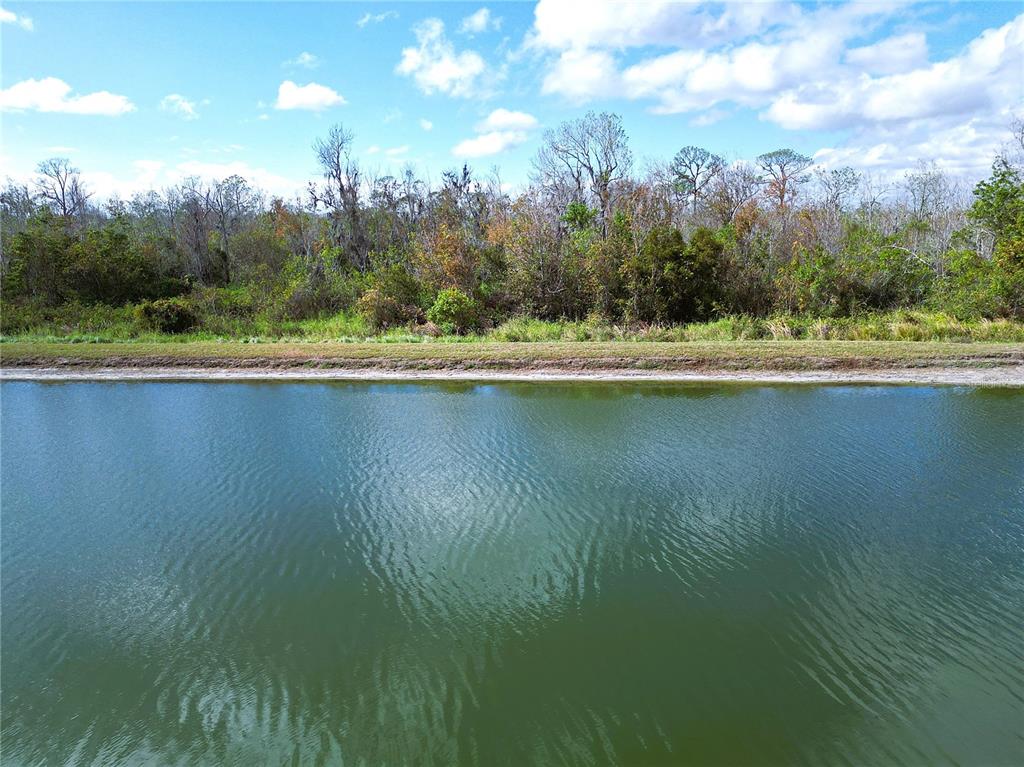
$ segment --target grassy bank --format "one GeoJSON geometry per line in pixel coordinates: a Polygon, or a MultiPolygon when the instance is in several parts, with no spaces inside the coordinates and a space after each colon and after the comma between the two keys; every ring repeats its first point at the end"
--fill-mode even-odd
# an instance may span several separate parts
{"type": "Polygon", "coordinates": [[[2,342],[117,343],[123,342],[178,343],[229,341],[252,343],[280,342],[301,343],[315,342],[362,343],[626,342],[791,341],[879,341],[1024,342],[1024,323],[1010,320],[962,319],[941,312],[903,311],[834,318],[785,315],[763,318],[732,316],[712,322],[670,326],[626,326],[597,321],[546,321],[528,318],[514,318],[479,334],[438,336],[434,327],[412,325],[375,333],[360,315],[346,312],[314,319],[290,321],[273,321],[266,319],[210,318],[192,332],[180,334],[154,333],[138,320],[128,307],[72,306],[1,338],[2,342]]]}
{"type": "Polygon", "coordinates": [[[736,370],[858,370],[937,367],[1003,367],[1024,365],[1024,343],[1001,343],[818,341],[564,342],[391,343],[348,343],[332,341],[313,343],[272,342],[256,344],[217,341],[108,343],[83,344],[22,340],[0,345],[0,362],[5,368],[32,367],[96,368],[105,367],[241,368],[316,368],[406,370],[553,370],[576,371],[599,370],[663,370],[667,371],[736,370]]]}

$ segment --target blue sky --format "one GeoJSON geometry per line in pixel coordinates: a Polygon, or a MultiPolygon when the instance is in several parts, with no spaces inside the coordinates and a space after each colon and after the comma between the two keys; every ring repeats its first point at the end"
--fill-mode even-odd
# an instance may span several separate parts
{"type": "Polygon", "coordinates": [[[408,163],[432,178],[464,161],[482,172],[498,164],[506,184],[523,184],[544,129],[593,109],[621,113],[637,160],[668,158],[684,144],[698,144],[735,159],[789,145],[826,165],[850,164],[886,178],[896,178],[922,160],[933,160],[951,173],[971,180],[983,174],[1024,102],[1024,16],[1020,2],[917,3],[883,0],[867,3],[583,3],[543,0],[537,3],[77,3],[3,3],[1,14],[0,174],[25,179],[41,158],[69,156],[101,196],[163,186],[187,175],[215,177],[237,172],[278,194],[295,192],[316,173],[310,143],[338,121],[355,133],[355,151],[369,170],[394,173],[408,163]]]}

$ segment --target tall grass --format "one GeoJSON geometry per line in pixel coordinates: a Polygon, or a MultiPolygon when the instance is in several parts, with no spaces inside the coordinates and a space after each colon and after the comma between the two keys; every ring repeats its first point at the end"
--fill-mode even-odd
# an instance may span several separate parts
{"type": "Polygon", "coordinates": [[[218,315],[202,317],[201,325],[193,332],[179,335],[158,334],[141,325],[130,307],[84,306],[71,305],[49,314],[41,312],[16,318],[17,322],[4,321],[2,340],[36,340],[81,343],[148,341],[204,341],[219,340],[241,342],[289,341],[298,343],[335,342],[424,343],[650,341],[694,342],[719,342],[773,340],[1024,342],[1024,323],[1001,319],[961,319],[939,312],[909,310],[841,318],[827,318],[787,315],[767,317],[727,316],[714,321],[673,326],[622,326],[594,319],[546,321],[525,317],[514,317],[479,335],[432,337],[424,327],[397,328],[375,334],[362,317],[349,311],[313,319],[283,320],[262,316],[243,318],[218,315]]]}

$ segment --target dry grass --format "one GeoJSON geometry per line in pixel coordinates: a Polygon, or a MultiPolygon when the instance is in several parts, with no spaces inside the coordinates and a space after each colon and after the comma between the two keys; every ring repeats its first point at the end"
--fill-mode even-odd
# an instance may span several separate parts
{"type": "Polygon", "coordinates": [[[747,370],[810,370],[927,367],[974,367],[1024,364],[1024,343],[961,343],[914,341],[776,341],[606,342],[501,342],[449,343],[443,342],[397,343],[281,342],[259,343],[195,341],[182,343],[166,342],[102,343],[77,344],[42,341],[14,341],[0,344],[0,364],[4,367],[115,367],[272,368],[305,367],[363,369],[368,368],[456,370],[582,369],[747,370]]]}

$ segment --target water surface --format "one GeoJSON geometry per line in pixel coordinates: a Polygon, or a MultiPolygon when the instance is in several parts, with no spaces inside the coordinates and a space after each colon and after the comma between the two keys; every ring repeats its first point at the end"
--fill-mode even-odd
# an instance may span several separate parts
{"type": "Polygon", "coordinates": [[[4,766],[38,764],[830,764],[1011,764],[1024,759],[1024,391],[957,388],[678,386],[585,384],[436,385],[432,384],[12,383],[0,385],[0,502],[2,506],[2,739],[4,766]]]}

